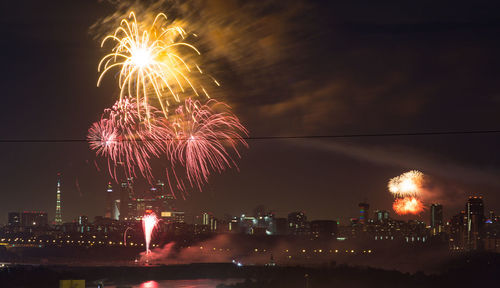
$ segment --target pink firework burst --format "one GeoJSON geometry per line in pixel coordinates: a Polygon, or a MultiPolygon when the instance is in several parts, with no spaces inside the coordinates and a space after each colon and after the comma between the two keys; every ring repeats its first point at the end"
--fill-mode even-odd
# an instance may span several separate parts
{"type": "MultiPolygon", "coordinates": [[[[201,186],[208,181],[209,176],[212,171],[222,173],[226,168],[237,167],[231,152],[233,152],[240,158],[240,154],[237,148],[239,144],[248,147],[247,143],[244,139],[248,132],[235,115],[230,112],[230,107],[224,103],[211,100],[203,105],[198,101],[187,99],[184,104],[178,107],[172,117],[172,124],[175,135],[175,141],[166,142],[170,156],[171,155],[172,167],[178,162],[185,168],[186,177],[191,187],[198,187],[201,191],[201,186]]],[[[178,188],[185,187],[182,180],[177,180],[178,188]]],[[[177,174],[174,179],[178,179],[177,174]]]]}
{"type": "Polygon", "coordinates": [[[133,176],[137,176],[137,171],[148,180],[153,180],[150,162],[151,158],[158,158],[167,152],[165,143],[172,141],[173,131],[170,127],[168,122],[156,108],[149,106],[137,105],[136,100],[132,98],[126,98],[116,102],[112,108],[105,109],[101,119],[90,127],[87,138],[90,144],[90,148],[96,151],[97,156],[107,157],[109,173],[115,180],[117,176],[117,167],[122,167],[127,177],[133,176]],[[139,116],[145,113],[149,113],[150,118],[146,120],[139,116]]]}

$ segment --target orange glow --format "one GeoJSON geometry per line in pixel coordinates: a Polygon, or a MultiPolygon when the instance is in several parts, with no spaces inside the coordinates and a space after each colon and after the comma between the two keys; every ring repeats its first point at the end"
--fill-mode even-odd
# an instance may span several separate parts
{"type": "Polygon", "coordinates": [[[422,212],[423,212],[424,208],[423,203],[419,200],[417,198],[411,197],[405,197],[403,198],[398,198],[394,200],[393,207],[394,211],[399,215],[414,214],[418,214],[422,212]]]}
{"type": "Polygon", "coordinates": [[[155,288],[159,287],[158,284],[158,282],[154,281],[147,281],[149,282],[145,282],[141,284],[140,288],[155,288]]]}

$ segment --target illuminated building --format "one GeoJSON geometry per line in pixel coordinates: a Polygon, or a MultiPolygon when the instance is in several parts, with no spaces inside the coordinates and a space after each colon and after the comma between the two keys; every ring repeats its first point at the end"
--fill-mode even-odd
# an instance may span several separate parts
{"type": "Polygon", "coordinates": [[[135,213],[133,205],[132,200],[134,196],[133,185],[133,178],[128,178],[126,181],[121,183],[120,192],[120,203],[119,216],[119,220],[129,220],[134,219],[135,213]]]}
{"type": "Polygon", "coordinates": [[[162,220],[166,223],[184,223],[185,221],[185,214],[184,212],[174,211],[162,211],[160,215],[162,220]]]}
{"type": "Polygon", "coordinates": [[[207,212],[203,213],[202,214],[202,225],[208,227],[209,230],[213,232],[217,230],[217,221],[214,216],[210,213],[205,213],[207,212]]]}
{"type": "Polygon", "coordinates": [[[293,212],[289,214],[288,215],[288,225],[290,233],[290,234],[297,235],[303,235],[308,234],[307,219],[306,215],[302,212],[293,212]]]}
{"type": "Polygon", "coordinates": [[[47,227],[48,225],[48,216],[46,212],[41,212],[25,211],[21,213],[21,227],[23,227],[23,229],[38,228],[47,227]]]}
{"type": "Polygon", "coordinates": [[[467,234],[466,232],[467,248],[469,250],[478,250],[482,249],[482,236],[484,220],[484,210],[482,197],[474,196],[470,196],[466,204],[467,234]]]}
{"type": "MultiPolygon", "coordinates": [[[[84,215],[82,215],[78,217],[78,229],[80,233],[84,233],[88,231],[89,229],[88,217],[84,215]]],[[[110,217],[105,217],[108,218],[110,217]]]]}
{"type": "Polygon", "coordinates": [[[78,224],[81,225],[88,225],[88,217],[84,215],[82,215],[78,217],[78,224]]]}
{"type": "Polygon", "coordinates": [[[21,225],[21,214],[18,212],[12,212],[8,213],[8,226],[11,227],[20,227],[21,225]]]}
{"type": "Polygon", "coordinates": [[[175,210],[174,204],[175,198],[172,193],[168,192],[166,188],[165,187],[165,183],[161,182],[163,181],[158,180],[154,187],[156,192],[155,197],[159,199],[159,206],[161,211],[170,211],[175,210]]]}
{"type": "Polygon", "coordinates": [[[111,182],[109,182],[107,186],[105,201],[106,210],[105,211],[105,217],[108,218],[112,218],[112,217],[113,211],[112,213],[113,207],[113,201],[114,201],[113,197],[114,195],[111,182]]]}
{"type": "MultiPolygon", "coordinates": [[[[239,221],[237,217],[233,217],[229,222],[228,224],[228,228],[229,232],[238,232],[239,230],[239,221]]],[[[285,229],[286,227],[286,222],[285,224],[285,229]]]]}
{"type": "Polygon", "coordinates": [[[48,226],[48,216],[46,212],[25,211],[23,212],[12,212],[8,213],[8,226],[14,228],[31,228],[35,227],[40,228],[48,226]]]}
{"type": "Polygon", "coordinates": [[[315,238],[320,238],[324,239],[333,238],[337,233],[337,222],[332,220],[314,220],[316,221],[311,221],[310,225],[311,235],[315,238]]]}
{"type": "Polygon", "coordinates": [[[455,250],[462,250],[465,248],[466,240],[466,216],[465,211],[461,211],[460,213],[452,217],[449,223],[449,241],[450,249],[455,250]]]}
{"type": "Polygon", "coordinates": [[[57,225],[61,225],[63,223],[62,218],[62,211],[61,192],[61,173],[58,173],[57,176],[57,181],[56,200],[56,208],[55,219],[54,223],[57,225]]]}
{"type": "Polygon", "coordinates": [[[443,206],[440,204],[432,204],[430,207],[430,221],[431,231],[432,235],[435,235],[439,234],[443,232],[443,206]]]}
{"type": "Polygon", "coordinates": [[[359,224],[363,225],[367,223],[368,222],[368,218],[369,204],[367,203],[359,203],[359,212],[360,210],[359,224]]]}
{"type": "Polygon", "coordinates": [[[387,223],[389,220],[389,212],[385,210],[376,210],[375,213],[375,222],[380,223],[387,223]]]}

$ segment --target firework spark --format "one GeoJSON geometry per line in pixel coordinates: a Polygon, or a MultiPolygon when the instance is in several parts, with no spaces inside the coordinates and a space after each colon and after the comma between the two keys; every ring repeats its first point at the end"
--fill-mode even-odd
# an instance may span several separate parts
{"type": "Polygon", "coordinates": [[[150,252],[149,248],[152,236],[152,233],[158,223],[158,219],[154,213],[150,214],[148,214],[143,216],[142,221],[143,228],[145,240],[146,248],[146,254],[149,254],[150,252]]]}
{"type": "Polygon", "coordinates": [[[423,203],[421,201],[414,197],[406,197],[402,198],[396,198],[393,204],[393,209],[398,215],[415,214],[420,214],[424,209],[423,203]]]}
{"type": "Polygon", "coordinates": [[[389,191],[396,197],[418,196],[420,193],[424,175],[421,171],[413,170],[408,172],[404,173],[399,176],[393,178],[389,180],[388,187],[389,191]]]}
{"type": "MultiPolygon", "coordinates": [[[[104,75],[110,70],[116,67],[121,67],[119,76],[120,100],[126,95],[136,97],[138,104],[141,98],[145,106],[145,118],[150,119],[150,112],[147,105],[151,105],[149,98],[150,93],[155,94],[165,116],[167,116],[166,108],[169,104],[167,95],[171,96],[174,100],[179,101],[179,92],[185,92],[185,88],[191,88],[197,96],[198,92],[188,77],[192,67],[196,67],[197,71],[202,73],[196,64],[190,66],[179,54],[180,48],[184,47],[199,55],[200,53],[193,45],[183,42],[187,34],[180,26],[167,26],[167,17],[162,13],[158,14],[151,25],[144,23],[138,23],[134,12],[130,12],[128,19],[123,19],[112,35],[106,36],[102,42],[101,47],[109,40],[116,42],[112,52],[104,56],[98,66],[98,72],[101,72],[96,86],[99,86],[104,75]]],[[[204,92],[208,96],[204,88],[202,88],[204,92]]],[[[144,116],[140,112],[139,117],[144,116]]]]}
{"type": "Polygon", "coordinates": [[[122,100],[118,100],[113,107],[105,110],[100,120],[92,125],[88,133],[87,140],[89,141],[91,149],[96,151],[97,155],[107,158],[110,175],[117,180],[117,175],[116,168],[122,166],[127,177],[136,176],[139,171],[148,181],[153,179],[150,163],[150,159],[154,157],[158,158],[167,152],[165,143],[172,140],[173,132],[170,128],[169,124],[163,116],[157,117],[154,116],[162,113],[153,107],[148,107],[151,118],[147,121],[141,121],[139,115],[147,109],[141,105],[137,105],[134,98],[125,98],[122,100]]]}
{"type": "MultiPolygon", "coordinates": [[[[170,142],[171,146],[167,149],[172,156],[172,166],[179,162],[185,169],[186,176],[191,186],[197,186],[200,190],[203,183],[207,182],[212,170],[221,174],[226,168],[237,167],[236,163],[230,153],[233,152],[240,157],[237,147],[240,143],[247,148],[248,146],[242,136],[248,135],[248,132],[236,116],[229,112],[229,106],[223,103],[212,100],[203,105],[198,101],[194,101],[188,98],[183,105],[179,106],[176,110],[173,119],[173,128],[175,132],[175,141],[170,142]]],[[[185,185],[178,182],[180,186],[185,185]]]]}

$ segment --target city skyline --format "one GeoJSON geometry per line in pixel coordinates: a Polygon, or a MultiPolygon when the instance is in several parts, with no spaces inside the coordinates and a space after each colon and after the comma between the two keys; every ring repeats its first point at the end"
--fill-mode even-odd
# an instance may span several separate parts
{"type": "MultiPolygon", "coordinates": [[[[48,217],[50,223],[61,225],[62,223],[77,222],[82,215],[89,218],[102,217],[122,221],[127,219],[128,212],[122,215],[119,211],[130,211],[129,203],[124,197],[131,198],[146,198],[140,201],[150,201],[147,199],[154,199],[156,194],[165,196],[166,198],[160,202],[166,204],[145,204],[156,208],[149,210],[159,215],[166,211],[181,211],[176,204],[183,204],[184,200],[174,198],[170,191],[164,187],[165,184],[159,180],[154,185],[143,188],[134,187],[134,183],[133,179],[127,179],[119,183],[108,182],[103,197],[104,209],[102,214],[90,215],[83,213],[72,219],[65,221],[57,221],[57,214],[61,212],[60,199],[62,184],[62,173],[57,173],[57,181],[56,206],[53,218],[48,217]]],[[[433,234],[436,234],[434,227],[442,227],[450,222],[457,213],[465,212],[470,208],[466,205],[465,209],[451,210],[447,211],[441,203],[425,203],[424,212],[414,215],[398,215],[394,210],[375,207],[370,208],[370,204],[366,202],[358,202],[358,214],[345,215],[337,217],[322,218],[312,217],[312,220],[334,220],[341,225],[351,225],[354,218],[362,224],[369,220],[377,219],[379,213],[387,213],[392,218],[406,221],[411,220],[417,220],[426,223],[431,229],[433,234]]],[[[254,216],[256,209],[264,210],[278,217],[284,217],[292,213],[296,213],[291,210],[287,212],[278,213],[273,209],[262,204],[260,204],[249,211],[245,210],[235,214],[219,213],[207,210],[189,211],[186,215],[186,222],[191,223],[197,222],[195,219],[206,213],[210,213],[216,215],[218,219],[233,217],[239,217],[239,215],[252,215],[254,216]]],[[[495,213],[495,208],[484,206],[481,195],[471,195],[463,199],[481,199],[482,214],[484,219],[488,219],[487,215],[492,212],[495,213]]],[[[144,214],[146,210],[141,212],[133,217],[138,217],[144,214]]],[[[8,212],[17,211],[26,211],[26,209],[15,209],[8,212]]],[[[307,214],[304,210],[300,209],[295,210],[307,214]]],[[[52,215],[46,211],[34,213],[43,213],[52,215]]],[[[186,213],[182,210],[183,215],[186,213]]]]}
{"type": "MultiPolygon", "coordinates": [[[[193,31],[204,37],[203,50],[207,68],[221,82],[220,97],[232,95],[226,99],[253,137],[270,136],[299,136],[496,130],[499,88],[497,67],[499,42],[493,35],[500,32],[495,2],[472,7],[455,2],[453,11],[447,9],[449,3],[405,4],[399,12],[370,3],[361,7],[351,4],[294,1],[290,6],[269,6],[269,13],[263,13],[256,7],[235,3],[234,13],[227,13],[223,4],[190,3],[206,13],[201,17],[183,15],[193,31]],[[236,32],[247,32],[245,27],[257,27],[244,38],[222,33],[220,40],[214,33],[221,30],[219,18],[236,32]],[[269,29],[275,22],[282,23],[282,29],[269,29]],[[248,43],[260,43],[251,51],[248,43]]],[[[84,139],[89,126],[102,113],[102,109],[114,103],[117,93],[110,80],[97,89],[97,65],[104,52],[100,47],[100,33],[94,25],[121,8],[107,2],[84,1],[72,3],[32,3],[28,5],[5,3],[2,15],[8,31],[2,40],[5,45],[7,75],[1,79],[5,92],[6,110],[0,117],[7,124],[1,138],[8,140],[23,139],[29,142],[2,142],[0,174],[3,178],[0,211],[23,210],[44,210],[53,218],[55,199],[54,175],[60,171],[64,174],[63,217],[65,221],[83,214],[91,216],[103,213],[105,188],[110,179],[105,174],[105,164],[97,161],[85,142],[35,142],[39,140],[84,139]]],[[[391,211],[391,199],[386,187],[387,180],[409,170],[417,169],[433,178],[433,185],[441,191],[445,215],[462,206],[461,199],[471,195],[482,195],[493,210],[500,206],[497,145],[499,133],[473,134],[377,137],[336,139],[248,139],[250,148],[242,151],[242,158],[238,160],[239,170],[213,176],[202,192],[194,191],[182,202],[185,207],[196,211],[205,209],[220,214],[250,211],[261,203],[283,215],[288,211],[304,210],[316,219],[328,219],[357,214],[357,204],[366,200],[373,207],[391,211]]],[[[6,223],[5,213],[0,213],[0,223],[6,223]]],[[[422,219],[428,219],[428,208],[422,219]]]]}

